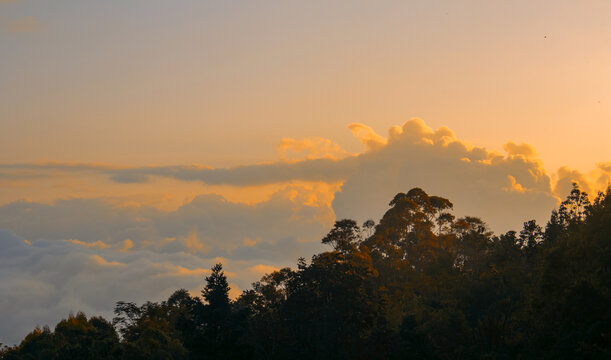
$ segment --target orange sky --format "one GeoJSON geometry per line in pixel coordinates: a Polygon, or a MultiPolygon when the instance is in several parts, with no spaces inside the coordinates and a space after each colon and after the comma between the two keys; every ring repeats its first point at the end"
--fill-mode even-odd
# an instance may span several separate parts
{"type": "Polygon", "coordinates": [[[2,80],[0,87],[0,162],[8,163],[44,160],[112,163],[134,165],[199,163],[219,168],[275,159],[275,145],[283,138],[327,137],[352,153],[360,149],[345,127],[352,122],[364,123],[381,132],[414,116],[424,119],[433,129],[446,124],[464,140],[498,150],[507,141],[532,143],[551,172],[564,165],[586,171],[611,157],[611,146],[607,140],[611,125],[611,26],[608,20],[611,6],[607,1],[513,1],[493,4],[487,1],[367,2],[284,2],[280,4],[222,5],[197,1],[175,3],[136,1],[85,5],[70,1],[50,6],[39,0],[24,0],[1,4],[2,80]],[[15,22],[36,22],[31,29],[11,28],[15,22]]]}

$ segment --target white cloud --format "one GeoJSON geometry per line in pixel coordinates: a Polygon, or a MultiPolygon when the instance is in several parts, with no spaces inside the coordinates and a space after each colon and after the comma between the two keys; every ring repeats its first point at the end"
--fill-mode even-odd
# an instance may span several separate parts
{"type": "MultiPolygon", "coordinates": [[[[37,325],[54,325],[71,312],[83,311],[89,315],[100,315],[112,320],[112,309],[117,301],[133,301],[139,303],[165,300],[175,289],[187,288],[193,295],[199,295],[210,267],[221,259],[217,257],[182,252],[164,253],[148,249],[135,250],[121,253],[109,248],[101,249],[86,247],[62,241],[38,240],[29,245],[25,243],[24,239],[5,230],[0,230],[0,303],[0,342],[7,344],[18,342],[37,325]]],[[[264,249],[249,254],[242,259],[223,258],[224,267],[229,278],[233,296],[238,296],[241,290],[250,287],[250,283],[259,279],[265,271],[295,263],[296,257],[286,258],[286,254],[291,253],[290,246],[299,246],[295,241],[289,241],[289,246],[276,252],[269,252],[264,249]],[[266,259],[270,253],[279,257],[274,260],[266,259]],[[275,264],[275,266],[262,265],[262,262],[275,264]],[[256,255],[262,255],[264,259],[258,259],[256,255]]],[[[307,247],[301,247],[298,252],[303,255],[307,247]]]]}
{"type": "Polygon", "coordinates": [[[262,271],[293,264],[299,256],[307,256],[322,250],[319,240],[331,225],[333,218],[329,203],[319,203],[314,189],[298,186],[287,186],[265,202],[253,205],[233,203],[214,195],[201,195],[175,211],[161,211],[147,207],[118,207],[100,200],[62,200],[50,205],[30,202],[17,202],[0,207],[0,230],[0,244],[0,319],[0,342],[11,343],[18,341],[36,325],[53,324],[70,312],[83,311],[90,315],[102,315],[111,319],[114,303],[119,300],[143,302],[149,300],[158,301],[166,298],[176,289],[185,288],[197,295],[210,266],[222,261],[231,282],[233,297],[263,275],[262,271]],[[257,240],[245,242],[246,238],[257,240]]]}

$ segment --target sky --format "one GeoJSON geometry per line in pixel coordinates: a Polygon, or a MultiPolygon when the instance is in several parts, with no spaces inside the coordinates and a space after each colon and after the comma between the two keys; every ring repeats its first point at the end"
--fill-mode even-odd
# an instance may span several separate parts
{"type": "Polygon", "coordinates": [[[264,274],[325,249],[319,243],[336,219],[379,220],[394,195],[417,186],[432,194],[450,198],[457,216],[480,215],[495,233],[519,229],[523,221],[535,219],[543,225],[575,180],[592,195],[608,186],[611,173],[611,3],[607,1],[299,1],[154,1],[0,0],[0,319],[0,343],[15,343],[36,325],[51,324],[77,310],[110,318],[115,301],[160,301],[180,287],[198,294],[208,269],[217,262],[223,262],[235,296],[264,274]]]}

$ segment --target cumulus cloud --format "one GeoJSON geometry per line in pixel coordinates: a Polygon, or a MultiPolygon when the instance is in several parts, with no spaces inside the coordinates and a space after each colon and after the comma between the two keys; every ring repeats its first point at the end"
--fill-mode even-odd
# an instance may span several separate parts
{"type": "Polygon", "coordinates": [[[555,175],[556,179],[554,190],[555,194],[562,198],[566,197],[570,193],[573,183],[577,183],[581,189],[590,194],[591,197],[596,196],[598,192],[604,192],[611,184],[611,163],[608,162],[604,163],[598,163],[595,169],[585,174],[577,170],[566,167],[559,168],[555,175]]]}
{"type": "Polygon", "coordinates": [[[355,137],[365,146],[366,150],[376,150],[387,144],[386,139],[379,135],[371,128],[363,124],[357,123],[351,123],[348,127],[352,132],[355,137]]]}
{"type": "Polygon", "coordinates": [[[510,141],[503,146],[503,149],[511,156],[516,156],[520,155],[524,156],[528,158],[536,155],[535,149],[529,144],[525,143],[516,144],[510,141]]]}
{"type": "Polygon", "coordinates": [[[347,179],[335,197],[333,208],[337,216],[357,219],[362,221],[369,218],[378,219],[387,208],[388,201],[398,192],[403,192],[417,186],[432,194],[447,197],[454,203],[457,215],[481,215],[496,232],[518,228],[523,221],[533,218],[543,223],[559,199],[552,193],[551,180],[542,167],[541,162],[534,158],[534,151],[529,145],[509,143],[505,146],[507,154],[500,154],[476,147],[457,139],[455,134],[445,126],[433,131],[421,119],[412,119],[399,126],[390,128],[385,145],[358,156],[358,170],[347,179]]]}
{"type": "MultiPolygon", "coordinates": [[[[31,176],[56,172],[90,172],[106,174],[113,181],[121,183],[145,182],[152,177],[168,177],[184,181],[197,181],[211,185],[226,185],[238,187],[288,183],[296,181],[322,182],[343,184],[333,203],[333,209],[338,217],[377,218],[386,210],[386,201],[396,193],[419,185],[429,192],[447,197],[456,203],[459,214],[486,214],[486,219],[494,230],[503,231],[520,225],[521,221],[531,218],[544,222],[550,211],[565,194],[572,181],[577,181],[587,190],[593,189],[592,180],[564,168],[554,175],[555,183],[546,172],[533,147],[525,143],[508,142],[503,146],[505,153],[497,153],[459,140],[451,129],[444,127],[434,130],[419,119],[413,119],[389,129],[387,137],[383,137],[364,124],[350,124],[349,128],[366,149],[362,154],[347,154],[337,145],[326,139],[283,139],[278,147],[283,161],[223,168],[213,168],[200,165],[178,166],[122,167],[104,164],[48,163],[16,164],[0,164],[0,178],[18,171],[31,176]]],[[[179,238],[166,247],[171,248],[190,246],[206,252],[207,235],[198,233],[199,243],[188,237],[179,238]]],[[[608,163],[599,164],[598,175],[594,181],[599,185],[609,181],[608,163]]],[[[246,236],[245,243],[252,243],[256,237],[246,236]]]]}
{"type": "Polygon", "coordinates": [[[606,188],[611,187],[611,162],[597,163],[597,168],[594,172],[595,182],[597,191],[604,191],[606,188]]]}
{"type": "MultiPolygon", "coordinates": [[[[122,167],[104,164],[48,163],[16,164],[0,164],[0,177],[14,175],[15,170],[30,176],[56,172],[89,172],[105,174],[114,182],[123,183],[145,182],[152,177],[167,177],[183,181],[197,181],[211,185],[227,185],[237,187],[290,183],[296,181],[321,182],[343,184],[333,203],[333,210],[338,217],[377,218],[386,210],[386,201],[396,193],[417,185],[432,193],[447,197],[454,201],[459,214],[486,214],[486,219],[494,230],[503,231],[520,225],[521,221],[532,218],[543,222],[550,211],[567,192],[571,182],[576,181],[587,191],[604,188],[609,181],[609,163],[599,164],[596,175],[585,176],[564,167],[553,175],[555,182],[546,172],[533,147],[525,143],[507,142],[503,147],[506,153],[499,153],[475,146],[459,139],[451,129],[444,127],[434,130],[419,119],[412,119],[399,126],[391,126],[385,138],[364,124],[350,124],[349,128],[366,149],[361,154],[348,154],[328,139],[283,139],[278,146],[283,161],[223,168],[213,168],[200,165],[178,166],[122,167]]],[[[198,241],[187,237],[179,238],[166,247],[171,248],[190,246],[206,252],[207,235],[198,233],[198,241]]],[[[252,235],[241,239],[246,245],[255,241],[252,235]]]]}
{"type": "Polygon", "coordinates": [[[554,192],[560,196],[564,195],[568,195],[571,190],[573,183],[577,183],[580,187],[580,188],[589,193],[593,192],[592,191],[589,182],[584,175],[580,172],[576,170],[569,169],[568,167],[561,167],[557,172],[557,180],[555,186],[554,192]]]}

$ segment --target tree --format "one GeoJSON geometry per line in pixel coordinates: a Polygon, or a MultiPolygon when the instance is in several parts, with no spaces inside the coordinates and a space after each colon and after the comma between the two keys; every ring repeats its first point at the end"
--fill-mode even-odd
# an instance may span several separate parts
{"type": "Polygon", "coordinates": [[[75,316],[71,315],[66,319],[61,320],[52,332],[49,327],[37,328],[25,337],[19,346],[0,351],[0,359],[42,359],[47,360],[80,359],[84,360],[91,359],[99,359],[110,360],[123,358],[121,346],[116,332],[111,323],[100,317],[92,317],[88,319],[83,313],[79,313],[75,316]]]}
{"type": "Polygon", "coordinates": [[[230,288],[228,284],[227,279],[223,271],[221,263],[217,263],[212,267],[212,271],[210,276],[205,277],[206,284],[202,292],[203,297],[210,308],[220,311],[228,311],[230,302],[229,297],[229,292],[230,288]]]}
{"type": "Polygon", "coordinates": [[[221,263],[218,263],[212,267],[212,273],[205,278],[206,284],[202,292],[202,294],[206,303],[203,307],[199,319],[203,332],[202,341],[205,345],[201,348],[201,352],[200,356],[204,358],[219,359],[242,359],[250,356],[250,348],[242,342],[244,331],[245,331],[241,314],[234,312],[232,308],[232,304],[229,298],[229,292],[230,288],[221,263]]]}
{"type": "Polygon", "coordinates": [[[343,254],[346,254],[354,251],[361,240],[361,231],[355,220],[343,219],[345,220],[336,221],[333,228],[322,240],[322,244],[330,244],[337,251],[343,254]]]}
{"type": "Polygon", "coordinates": [[[366,237],[370,237],[373,233],[373,228],[374,230],[375,223],[373,220],[369,219],[370,220],[366,220],[362,225],[362,229],[366,232],[366,237]]]}
{"type": "Polygon", "coordinates": [[[572,185],[572,189],[566,200],[562,202],[559,211],[562,220],[568,225],[573,223],[577,223],[583,220],[586,214],[586,210],[590,204],[589,198],[586,192],[582,192],[578,184],[574,182],[572,185]]]}
{"type": "Polygon", "coordinates": [[[523,223],[523,228],[520,232],[520,246],[524,248],[531,249],[538,245],[543,239],[543,232],[541,227],[537,224],[535,220],[531,220],[523,223]]]}

